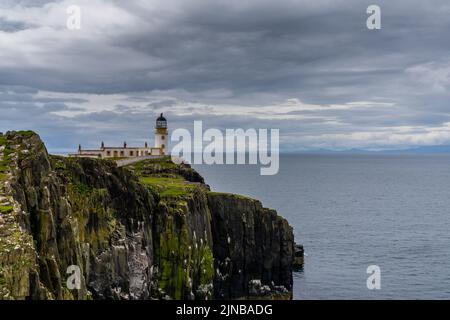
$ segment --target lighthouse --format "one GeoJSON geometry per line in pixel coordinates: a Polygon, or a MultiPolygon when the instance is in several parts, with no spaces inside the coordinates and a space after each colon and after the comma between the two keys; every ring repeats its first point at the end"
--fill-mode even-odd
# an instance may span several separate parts
{"type": "Polygon", "coordinates": [[[103,141],[99,149],[83,149],[79,144],[77,153],[69,153],[69,157],[88,158],[113,158],[117,159],[128,158],[135,158],[151,156],[161,156],[165,155],[168,142],[168,138],[167,121],[162,114],[156,119],[155,134],[154,138],[155,140],[155,147],[150,147],[146,141],[142,147],[136,147],[129,146],[126,142],[121,146],[112,147],[106,146],[103,141]]]}
{"type": "Polygon", "coordinates": [[[167,145],[168,137],[167,121],[164,117],[162,113],[159,116],[156,121],[155,134],[155,148],[160,148],[162,154],[165,154],[167,145]]]}

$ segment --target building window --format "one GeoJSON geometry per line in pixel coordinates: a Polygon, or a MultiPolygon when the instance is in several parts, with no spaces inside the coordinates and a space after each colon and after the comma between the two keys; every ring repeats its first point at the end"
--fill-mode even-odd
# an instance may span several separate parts
{"type": "Polygon", "coordinates": [[[167,122],[165,121],[158,120],[156,123],[156,127],[159,128],[167,128],[167,122]]]}
{"type": "Polygon", "coordinates": [[[124,151],[120,151],[120,155],[123,156],[124,156],[124,151]]]}
{"type": "Polygon", "coordinates": [[[163,140],[165,140],[165,136],[164,135],[160,138],[163,140]]]}
{"type": "Polygon", "coordinates": [[[161,148],[164,149],[165,147],[164,143],[163,145],[162,143],[161,148]]]}
{"type": "Polygon", "coordinates": [[[134,152],[132,151],[130,151],[130,156],[134,156],[134,152]]]}
{"type": "Polygon", "coordinates": [[[107,151],[107,156],[111,156],[111,151],[107,151]]]}

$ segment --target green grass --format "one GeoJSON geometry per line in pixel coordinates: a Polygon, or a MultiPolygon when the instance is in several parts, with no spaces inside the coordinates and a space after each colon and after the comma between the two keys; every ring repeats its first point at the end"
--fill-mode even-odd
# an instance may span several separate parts
{"type": "Polygon", "coordinates": [[[30,130],[25,130],[27,131],[18,131],[17,134],[18,134],[25,137],[30,137],[36,135],[36,133],[35,132],[30,130]]]}
{"type": "Polygon", "coordinates": [[[65,171],[67,169],[65,163],[61,161],[58,161],[54,163],[54,169],[56,170],[60,170],[65,171]]]}
{"type": "Polygon", "coordinates": [[[161,197],[171,197],[188,195],[194,190],[196,186],[188,183],[181,177],[164,177],[153,176],[149,177],[140,177],[140,181],[145,185],[151,188],[160,194],[161,197]]]}
{"type": "Polygon", "coordinates": [[[141,182],[155,192],[159,193],[160,197],[176,197],[185,196],[191,194],[198,185],[187,182],[184,178],[177,174],[178,164],[173,163],[170,156],[165,156],[161,158],[148,159],[126,166],[130,169],[139,177],[141,182]]]}
{"type": "Polygon", "coordinates": [[[147,159],[143,162],[155,164],[159,164],[172,167],[177,166],[172,162],[171,157],[172,156],[165,156],[161,157],[152,159],[147,159]]]}
{"type": "Polygon", "coordinates": [[[9,213],[13,212],[13,206],[0,206],[0,212],[5,214],[9,214],[9,213]]]}

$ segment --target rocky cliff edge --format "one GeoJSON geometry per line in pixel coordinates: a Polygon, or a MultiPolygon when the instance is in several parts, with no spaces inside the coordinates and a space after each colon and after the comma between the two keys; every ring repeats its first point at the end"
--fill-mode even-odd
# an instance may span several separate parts
{"type": "Polygon", "coordinates": [[[292,227],[274,211],[263,207],[259,201],[236,195],[211,192],[201,176],[188,165],[176,165],[167,158],[146,160],[119,169],[113,161],[68,158],[49,155],[39,136],[32,132],[9,132],[0,136],[0,299],[229,299],[261,297],[275,299],[288,299],[292,297],[292,265],[295,258],[295,247],[292,227]]]}

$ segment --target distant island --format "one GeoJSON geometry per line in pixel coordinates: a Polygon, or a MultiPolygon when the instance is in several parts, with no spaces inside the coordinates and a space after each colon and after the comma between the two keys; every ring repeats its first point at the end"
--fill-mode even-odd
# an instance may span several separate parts
{"type": "Polygon", "coordinates": [[[226,299],[247,298],[292,299],[293,268],[301,267],[303,250],[295,244],[292,227],[273,210],[264,208],[259,201],[238,195],[212,192],[198,173],[186,164],[174,164],[167,156],[139,161],[119,168],[114,160],[55,156],[49,155],[39,136],[32,131],[0,133],[0,299],[77,299],[226,299]]]}
{"type": "Polygon", "coordinates": [[[382,149],[376,150],[372,149],[348,149],[342,150],[320,149],[310,149],[301,151],[297,151],[287,152],[287,154],[376,154],[439,154],[450,154],[450,145],[431,145],[429,146],[425,146],[409,147],[393,149],[382,149]]]}

